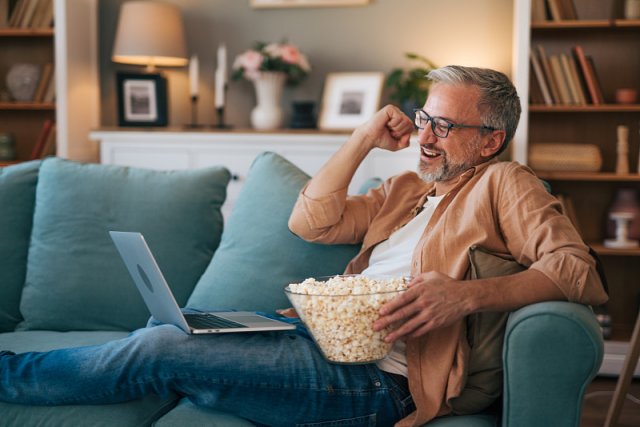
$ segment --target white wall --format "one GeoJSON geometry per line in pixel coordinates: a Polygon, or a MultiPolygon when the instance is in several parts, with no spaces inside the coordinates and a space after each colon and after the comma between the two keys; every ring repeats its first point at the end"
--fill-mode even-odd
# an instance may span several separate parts
{"type": "MultiPolygon", "coordinates": [[[[324,79],[328,72],[349,71],[381,71],[387,74],[393,67],[410,65],[404,58],[404,52],[415,52],[426,56],[439,65],[456,64],[492,67],[511,75],[513,0],[370,0],[370,4],[362,7],[324,8],[251,9],[250,0],[162,0],[177,5],[183,10],[189,51],[199,55],[201,67],[201,94],[199,121],[206,124],[214,123],[213,102],[213,72],[215,65],[215,51],[219,43],[226,43],[230,60],[257,41],[279,41],[286,39],[300,47],[310,60],[313,72],[301,85],[285,91],[285,107],[288,112],[290,100],[307,100],[320,101],[324,79]]],[[[124,0],[99,0],[102,125],[107,126],[116,124],[115,71],[137,69],[125,65],[111,63],[110,58],[119,6],[124,0]]],[[[170,125],[181,125],[190,122],[187,69],[163,69],[169,80],[170,125]]],[[[249,127],[249,113],[256,101],[252,86],[246,81],[231,81],[228,94],[228,122],[237,127],[249,127]]]]}

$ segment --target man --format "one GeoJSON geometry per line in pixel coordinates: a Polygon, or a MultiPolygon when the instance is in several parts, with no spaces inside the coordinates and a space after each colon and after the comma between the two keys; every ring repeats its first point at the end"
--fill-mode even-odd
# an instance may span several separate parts
{"type": "Polygon", "coordinates": [[[307,240],[328,243],[363,243],[361,253],[346,267],[348,273],[410,275],[414,277],[409,290],[382,308],[376,330],[394,323],[399,325],[386,339],[397,343],[391,358],[377,365],[384,371],[409,377],[410,390],[418,410],[408,419],[419,424],[452,410],[452,403],[463,389],[469,349],[462,320],[473,312],[510,311],[529,304],[551,300],[567,300],[590,304],[602,304],[607,298],[588,250],[565,216],[560,214],[557,201],[551,197],[530,170],[515,163],[494,160],[514,135],[520,114],[519,100],[514,87],[504,75],[491,70],[451,66],[430,72],[429,77],[433,83],[425,106],[416,112],[415,120],[420,148],[419,175],[407,173],[392,178],[364,197],[346,197],[346,189],[360,163],[372,149],[400,150],[409,146],[412,123],[394,106],[386,106],[367,123],[356,130],[351,138],[309,183],[300,196],[289,223],[290,229],[307,240]],[[509,258],[528,268],[517,274],[481,280],[467,280],[469,268],[468,250],[478,246],[509,258]]]}
{"type": "Polygon", "coordinates": [[[257,423],[272,426],[332,422],[336,425],[367,425],[418,424],[451,411],[450,401],[461,392],[469,348],[464,332],[464,316],[481,311],[511,310],[538,301],[564,299],[597,305],[607,300],[587,250],[556,203],[529,170],[518,165],[492,160],[512,137],[519,117],[518,97],[507,77],[495,71],[460,67],[446,67],[429,74],[434,84],[425,106],[415,114],[421,144],[419,174],[407,173],[392,178],[365,196],[347,197],[345,190],[360,162],[375,147],[396,151],[407,147],[414,125],[398,108],[387,106],[359,128],[302,192],[290,220],[290,228],[305,239],[328,242],[363,242],[362,250],[348,266],[348,272],[375,274],[389,273],[415,276],[408,291],[382,308],[376,330],[398,321],[398,326],[386,339],[395,342],[392,357],[375,365],[339,365],[327,363],[311,340],[295,333],[189,336],[170,324],[135,331],[130,337],[99,346],[17,355],[0,352],[0,401],[34,404],[84,404],[117,402],[139,398],[149,393],[186,395],[197,404],[236,414],[257,423]],[[529,269],[508,277],[467,281],[469,264],[465,253],[473,244],[512,258],[529,269]]]}

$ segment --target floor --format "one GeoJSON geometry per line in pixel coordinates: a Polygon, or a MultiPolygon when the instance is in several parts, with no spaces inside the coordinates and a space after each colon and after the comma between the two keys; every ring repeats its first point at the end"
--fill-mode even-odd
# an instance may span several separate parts
{"type": "MultiPolygon", "coordinates": [[[[597,377],[588,388],[585,395],[582,414],[581,427],[603,427],[608,410],[616,385],[617,378],[601,377],[597,377]]],[[[640,379],[634,379],[630,387],[628,394],[635,398],[635,403],[629,398],[625,401],[617,427],[640,427],[640,379]]]]}

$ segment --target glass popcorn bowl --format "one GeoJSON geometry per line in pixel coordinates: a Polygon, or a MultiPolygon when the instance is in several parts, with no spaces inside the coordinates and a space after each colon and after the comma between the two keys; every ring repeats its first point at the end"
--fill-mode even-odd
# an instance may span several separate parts
{"type": "Polygon", "coordinates": [[[380,331],[373,331],[373,324],[379,317],[379,309],[385,304],[405,291],[410,280],[406,277],[397,278],[385,277],[367,277],[359,275],[340,275],[306,279],[300,283],[290,284],[285,287],[285,293],[326,359],[330,362],[344,364],[360,364],[371,363],[387,357],[393,345],[384,341],[385,335],[391,331],[390,327],[380,331]]]}

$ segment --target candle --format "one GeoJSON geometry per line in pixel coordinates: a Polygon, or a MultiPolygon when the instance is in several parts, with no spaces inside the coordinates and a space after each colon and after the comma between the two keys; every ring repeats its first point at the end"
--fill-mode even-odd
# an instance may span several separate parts
{"type": "Polygon", "coordinates": [[[197,55],[192,55],[190,59],[189,66],[189,73],[190,93],[191,97],[198,97],[198,83],[199,75],[198,77],[199,69],[198,71],[199,63],[197,55]]]}
{"type": "Polygon", "coordinates": [[[217,52],[217,68],[215,72],[215,108],[223,108],[225,103],[225,89],[227,82],[226,49],[226,45],[219,45],[217,52]]]}

